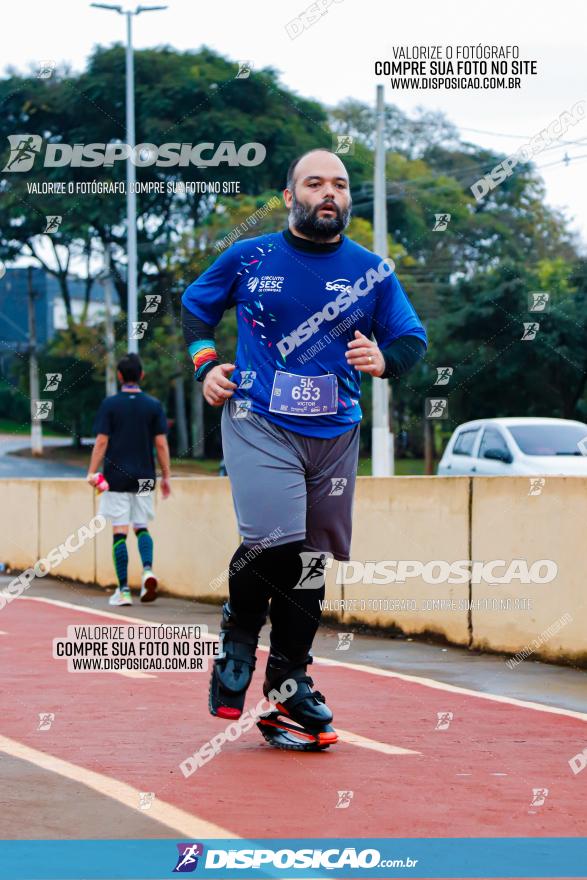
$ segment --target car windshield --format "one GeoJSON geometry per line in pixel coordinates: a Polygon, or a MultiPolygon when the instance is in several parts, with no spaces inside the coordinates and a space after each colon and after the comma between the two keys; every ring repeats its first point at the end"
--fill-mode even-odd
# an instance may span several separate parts
{"type": "Polygon", "coordinates": [[[507,426],[519,447],[524,454],[537,456],[576,455],[587,454],[587,425],[567,424],[545,424],[513,425],[507,426]],[[584,441],[585,453],[579,445],[580,441],[584,441]]]}

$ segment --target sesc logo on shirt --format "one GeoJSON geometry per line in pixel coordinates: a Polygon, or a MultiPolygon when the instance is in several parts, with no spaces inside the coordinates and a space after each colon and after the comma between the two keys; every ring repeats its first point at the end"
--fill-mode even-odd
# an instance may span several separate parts
{"type": "Polygon", "coordinates": [[[334,291],[341,292],[345,291],[350,292],[352,288],[352,285],[349,279],[343,278],[338,278],[332,281],[327,281],[325,284],[325,291],[334,291]]]}
{"type": "Polygon", "coordinates": [[[252,292],[266,293],[281,292],[284,279],[284,276],[280,275],[262,275],[264,276],[250,278],[247,283],[247,288],[252,292]]]}

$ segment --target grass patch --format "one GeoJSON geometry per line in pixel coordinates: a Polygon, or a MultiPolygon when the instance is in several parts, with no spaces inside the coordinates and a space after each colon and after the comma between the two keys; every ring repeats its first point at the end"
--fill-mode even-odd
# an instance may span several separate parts
{"type": "MultiPolygon", "coordinates": [[[[22,436],[30,435],[31,428],[29,423],[23,423],[23,424],[0,418],[0,433],[22,436]]],[[[43,435],[53,437],[63,437],[68,436],[52,430],[43,425],[43,435]]]]}
{"type": "MultiPolygon", "coordinates": [[[[395,475],[401,476],[424,475],[424,459],[395,459],[395,475]]],[[[358,476],[372,476],[372,459],[366,455],[359,458],[358,476]]]]}

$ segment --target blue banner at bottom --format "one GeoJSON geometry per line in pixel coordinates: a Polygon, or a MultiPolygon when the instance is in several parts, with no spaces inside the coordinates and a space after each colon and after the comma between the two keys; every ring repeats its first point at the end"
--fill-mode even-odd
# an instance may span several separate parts
{"type": "Polygon", "coordinates": [[[0,878],[6,880],[165,880],[182,874],[224,880],[235,878],[371,878],[529,878],[587,878],[587,838],[453,838],[431,839],[407,838],[304,839],[292,838],[245,840],[235,839],[61,840],[0,841],[0,878]]]}

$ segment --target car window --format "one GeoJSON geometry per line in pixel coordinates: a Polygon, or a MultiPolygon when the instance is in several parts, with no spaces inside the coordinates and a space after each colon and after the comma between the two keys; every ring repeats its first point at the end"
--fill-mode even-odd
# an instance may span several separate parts
{"type": "Polygon", "coordinates": [[[544,423],[528,425],[509,425],[509,429],[521,451],[528,455],[582,455],[582,444],[587,435],[587,425],[579,424],[559,424],[544,423]]]}
{"type": "Polygon", "coordinates": [[[485,431],[480,446],[479,455],[480,459],[485,457],[485,452],[489,449],[498,449],[504,453],[509,455],[509,450],[505,441],[499,431],[494,428],[487,428],[485,431]]]}
{"type": "Polygon", "coordinates": [[[468,429],[460,432],[455,442],[453,450],[453,454],[470,456],[478,433],[479,429],[468,429]]]}

